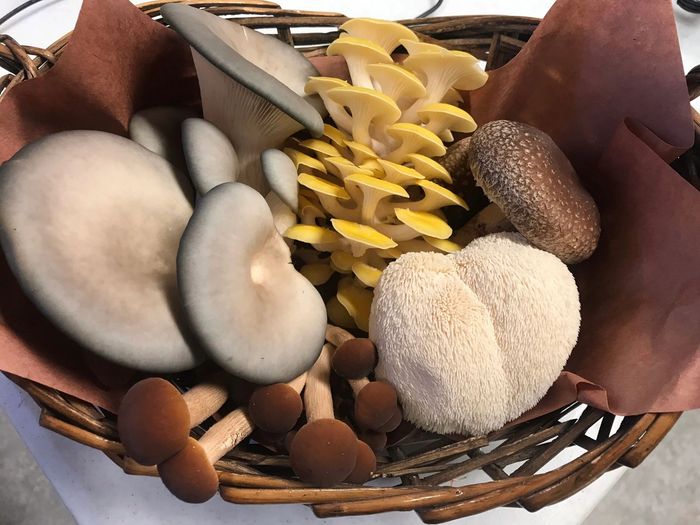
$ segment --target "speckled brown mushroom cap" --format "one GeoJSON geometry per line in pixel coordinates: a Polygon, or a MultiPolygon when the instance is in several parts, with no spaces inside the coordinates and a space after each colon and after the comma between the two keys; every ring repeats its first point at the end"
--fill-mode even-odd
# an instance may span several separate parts
{"type": "Polygon", "coordinates": [[[354,414],[356,423],[366,429],[376,430],[386,424],[394,416],[398,401],[396,391],[390,384],[380,381],[374,381],[367,384],[356,396],[354,414]]]}
{"type": "Polygon", "coordinates": [[[299,430],[291,443],[290,460],[293,469],[300,479],[314,485],[323,487],[335,485],[345,480],[352,472],[355,466],[357,454],[357,438],[351,428],[341,421],[334,419],[319,419],[305,425],[299,430]]]}
{"type": "Polygon", "coordinates": [[[567,264],[577,263],[589,257],[596,248],[600,232],[600,218],[595,202],[582,185],[570,162],[550,137],[544,132],[526,124],[503,120],[486,123],[473,133],[469,147],[469,159],[472,172],[477,182],[492,201],[502,210],[518,231],[534,245],[557,256],[567,264]]]}
{"type": "Polygon", "coordinates": [[[172,494],[181,500],[190,503],[204,503],[216,494],[219,484],[218,476],[205,451],[195,439],[189,438],[183,448],[175,455],[158,465],[158,472],[164,484],[172,494]]]}
{"type": "Polygon", "coordinates": [[[355,467],[348,477],[345,480],[345,482],[355,484],[362,484],[369,480],[372,473],[376,470],[377,466],[376,457],[372,449],[364,442],[360,440],[357,440],[357,455],[355,467]]]}
{"type": "Polygon", "coordinates": [[[333,355],[332,364],[333,369],[338,375],[347,379],[358,379],[368,376],[373,370],[377,363],[377,353],[375,345],[370,339],[364,338],[354,338],[345,342],[338,347],[333,355]]]}
{"type": "Polygon", "coordinates": [[[118,430],[120,438],[126,450],[127,455],[142,465],[154,465],[163,461],[180,451],[187,443],[190,427],[190,413],[182,395],[170,382],[160,378],[148,378],[133,385],[122,399],[118,414],[118,430]]]}
{"type": "Polygon", "coordinates": [[[292,429],[303,411],[303,403],[301,397],[294,388],[284,383],[279,383],[256,389],[251,396],[248,405],[250,417],[257,426],[264,431],[275,434],[283,434],[292,429]]]}

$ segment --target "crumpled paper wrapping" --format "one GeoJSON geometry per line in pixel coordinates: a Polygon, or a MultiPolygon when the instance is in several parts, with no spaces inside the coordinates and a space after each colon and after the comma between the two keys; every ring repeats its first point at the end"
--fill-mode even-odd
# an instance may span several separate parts
{"type": "MultiPolygon", "coordinates": [[[[547,131],[569,157],[599,206],[602,220],[601,244],[591,259],[572,268],[581,291],[583,321],[579,341],[563,373],[539,405],[524,417],[532,417],[577,400],[622,415],[654,411],[677,411],[700,407],[700,193],[666,165],[693,144],[693,130],[671,5],[667,0],[639,2],[632,15],[623,3],[597,3],[558,0],[516,59],[492,73],[485,87],[471,94],[470,109],[478,124],[501,118],[523,121],[547,131]]],[[[0,163],[28,142],[54,131],[69,129],[98,129],[124,134],[132,111],[158,104],[192,104],[198,99],[196,81],[188,48],[175,34],[149,19],[125,0],[85,0],[76,30],[58,64],[44,76],[21,84],[12,90],[0,105],[0,163]]],[[[97,386],[82,364],[78,348],[43,319],[20,291],[3,260],[0,269],[1,284],[0,369],[40,382],[114,411],[120,394],[97,386]]],[[[322,75],[342,72],[344,64],[335,57],[314,60],[322,75]]]]}

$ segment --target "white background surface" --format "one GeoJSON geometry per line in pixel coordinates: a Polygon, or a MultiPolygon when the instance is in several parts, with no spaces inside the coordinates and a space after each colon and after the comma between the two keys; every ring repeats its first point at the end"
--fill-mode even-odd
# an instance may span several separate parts
{"type": "MultiPolygon", "coordinates": [[[[166,523],[170,525],[234,523],[243,525],[285,523],[299,525],[305,523],[334,523],[340,525],[373,524],[384,525],[421,523],[414,513],[394,513],[377,516],[317,520],[308,508],[298,505],[276,506],[234,506],[216,498],[205,504],[196,506],[183,503],[170,496],[158,479],[127,476],[103,455],[38,427],[38,409],[29,397],[0,375],[0,403],[64,501],[79,523],[87,525],[118,524],[151,524],[166,523]]],[[[461,524],[539,524],[575,525],[581,523],[623,473],[624,468],[605,475],[591,486],[564,502],[534,514],[518,509],[500,509],[454,522],[461,524]]],[[[0,27],[0,33],[8,33],[22,44],[46,47],[73,28],[80,5],[80,0],[45,0],[0,27]]],[[[368,16],[391,19],[411,18],[428,8],[432,0],[284,0],[280,2],[284,8],[338,11],[350,16],[368,16]]],[[[506,14],[542,17],[553,2],[545,0],[445,0],[443,7],[433,14],[437,16],[464,14],[506,14]]],[[[700,15],[690,15],[676,7],[678,28],[686,71],[700,63],[700,15]]],[[[0,0],[0,14],[4,14],[25,0],[0,0]]],[[[468,480],[473,481],[484,474],[476,472],[468,480]]]]}

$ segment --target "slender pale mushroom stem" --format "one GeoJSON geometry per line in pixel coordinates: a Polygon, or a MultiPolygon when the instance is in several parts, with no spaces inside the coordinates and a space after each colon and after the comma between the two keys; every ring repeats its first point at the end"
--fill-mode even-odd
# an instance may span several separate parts
{"type": "Polygon", "coordinates": [[[330,419],[334,418],[333,404],[330,382],[331,364],[332,353],[334,349],[334,345],[325,344],[317,361],[308,373],[306,388],[304,392],[304,400],[308,422],[312,422],[319,419],[330,419]]]}
{"type": "Polygon", "coordinates": [[[358,379],[349,379],[347,380],[352,390],[356,399],[362,389],[370,383],[369,379],[365,378],[358,379]]]}
{"type": "Polygon", "coordinates": [[[192,388],[183,395],[183,399],[187,406],[190,416],[190,426],[194,427],[200,424],[208,418],[222,406],[228,397],[228,388],[225,381],[225,375],[220,374],[192,388]]]}

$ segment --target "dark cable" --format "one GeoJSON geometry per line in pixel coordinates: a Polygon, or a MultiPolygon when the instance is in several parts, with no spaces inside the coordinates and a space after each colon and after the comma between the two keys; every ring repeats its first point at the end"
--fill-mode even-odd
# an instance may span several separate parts
{"type": "Polygon", "coordinates": [[[41,1],[42,0],[29,0],[15,8],[0,18],[0,26],[6,22],[13,17],[29,7],[41,1]]]}
{"type": "Polygon", "coordinates": [[[677,0],[677,4],[682,8],[687,11],[693,13],[700,13],[700,0],[677,0]]]}
{"type": "Polygon", "coordinates": [[[430,16],[433,13],[438,9],[440,8],[443,3],[444,0],[437,0],[437,2],[424,12],[418,15],[417,18],[422,18],[430,16]]]}

